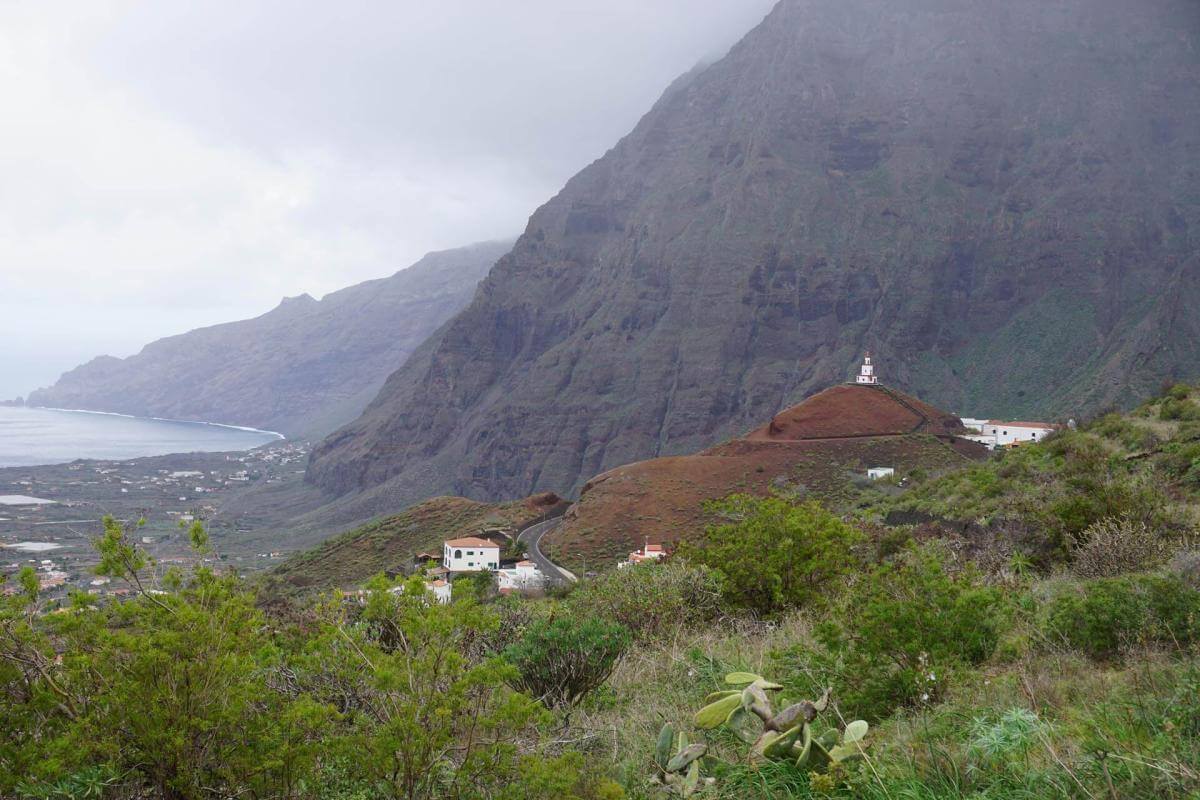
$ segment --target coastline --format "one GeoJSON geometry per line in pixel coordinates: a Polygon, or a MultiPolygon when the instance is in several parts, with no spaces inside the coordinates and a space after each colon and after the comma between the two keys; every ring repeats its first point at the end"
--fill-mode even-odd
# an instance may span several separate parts
{"type": "Polygon", "coordinates": [[[171,423],[210,426],[253,433],[272,435],[283,441],[287,440],[286,436],[279,432],[223,423],[205,421],[176,419],[156,417],[145,417],[117,412],[109,412],[85,409],[75,409],[26,405],[21,407],[39,410],[45,410],[63,412],[101,415],[171,423]]]}

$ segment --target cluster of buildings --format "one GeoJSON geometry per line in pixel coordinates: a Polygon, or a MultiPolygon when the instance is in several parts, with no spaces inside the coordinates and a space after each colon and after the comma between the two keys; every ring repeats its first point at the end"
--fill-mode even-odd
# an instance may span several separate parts
{"type": "Polygon", "coordinates": [[[626,560],[618,562],[618,568],[623,568],[631,566],[635,566],[649,562],[657,562],[667,555],[664,546],[660,544],[651,544],[646,542],[642,548],[631,552],[626,560]]]}
{"type": "Polygon", "coordinates": [[[1040,422],[990,420],[969,418],[962,418],[963,427],[976,432],[962,437],[983,444],[990,450],[1015,447],[1025,444],[1037,442],[1059,429],[1058,425],[1040,422]]]}
{"type": "Polygon", "coordinates": [[[440,553],[419,553],[413,559],[413,570],[423,575],[426,587],[439,603],[450,603],[453,593],[453,581],[461,576],[486,572],[494,576],[500,594],[537,592],[545,588],[546,576],[532,560],[505,560],[501,554],[513,541],[513,534],[502,529],[487,529],[478,535],[445,540],[440,553]]]}

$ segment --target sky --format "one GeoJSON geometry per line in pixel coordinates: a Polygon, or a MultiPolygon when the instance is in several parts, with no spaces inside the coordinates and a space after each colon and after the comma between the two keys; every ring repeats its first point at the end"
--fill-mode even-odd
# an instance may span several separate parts
{"type": "Polygon", "coordinates": [[[155,0],[2,0],[0,12],[0,400],[23,395],[98,354],[128,356],[158,337],[264,313],[286,296],[324,293],[409,266],[426,252],[519,234],[531,212],[630,130],[672,80],[698,63],[719,57],[768,12],[774,0],[494,0],[384,1],[155,0]]]}

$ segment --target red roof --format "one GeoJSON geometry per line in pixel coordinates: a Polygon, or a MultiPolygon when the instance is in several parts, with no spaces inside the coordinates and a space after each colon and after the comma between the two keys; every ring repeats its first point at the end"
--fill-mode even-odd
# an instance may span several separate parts
{"type": "Polygon", "coordinates": [[[499,545],[493,542],[483,539],[475,537],[467,537],[446,541],[445,544],[451,547],[473,547],[499,549],[499,545]]]}
{"type": "Polygon", "coordinates": [[[525,566],[537,566],[533,561],[524,560],[516,563],[518,567],[525,566]]]}

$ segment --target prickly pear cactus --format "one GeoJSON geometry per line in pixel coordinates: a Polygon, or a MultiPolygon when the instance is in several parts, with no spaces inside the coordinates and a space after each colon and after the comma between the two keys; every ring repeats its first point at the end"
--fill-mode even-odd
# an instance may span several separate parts
{"type": "Polygon", "coordinates": [[[657,770],[656,779],[670,794],[685,798],[693,796],[702,786],[711,781],[702,781],[699,760],[707,751],[707,745],[702,743],[689,744],[686,732],[678,732],[668,723],[663,726],[656,744],[655,757],[657,770]]]}
{"type": "Polygon", "coordinates": [[[828,707],[830,691],[826,690],[818,700],[793,703],[775,713],[768,692],[780,691],[780,685],[752,673],[736,672],[725,676],[726,684],[743,688],[717,692],[706,697],[706,705],[695,714],[694,723],[699,729],[712,729],[725,725],[741,735],[745,732],[746,721],[757,717],[762,725],[761,732],[750,742],[750,760],[792,761],[797,768],[808,772],[825,773],[841,764],[863,758],[863,741],[869,730],[868,722],[857,720],[849,723],[841,733],[834,727],[816,736],[810,724],[828,707]]]}

